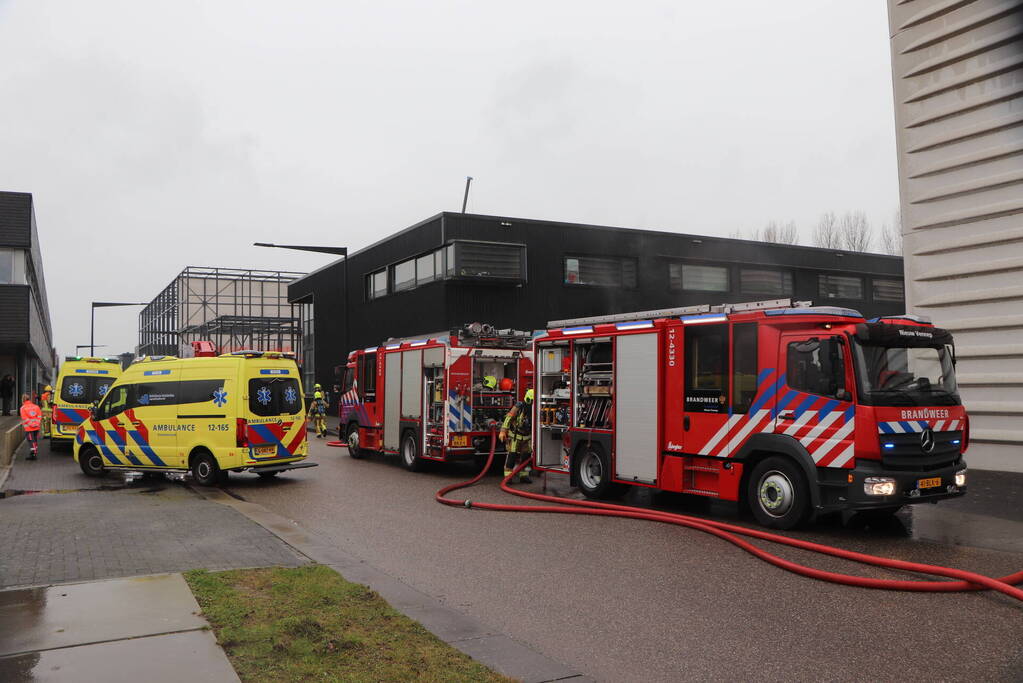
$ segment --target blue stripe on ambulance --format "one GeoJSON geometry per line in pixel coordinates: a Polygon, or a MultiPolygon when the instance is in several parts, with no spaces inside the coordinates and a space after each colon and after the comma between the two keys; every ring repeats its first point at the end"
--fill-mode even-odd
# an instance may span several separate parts
{"type": "MultiPolygon", "coordinates": [[[[254,455],[254,451],[250,450],[250,458],[255,460],[279,458],[280,457],[289,457],[292,455],[281,441],[268,429],[266,425],[258,424],[249,424],[249,429],[253,430],[262,437],[264,441],[271,442],[265,445],[276,445],[277,450],[275,455],[261,458],[254,455]]],[[[258,445],[251,447],[253,448],[258,447],[258,445]]]]}
{"type": "MultiPolygon", "coordinates": [[[[127,432],[135,441],[141,449],[143,453],[147,457],[157,466],[166,466],[166,463],[159,458],[155,453],[148,442],[146,442],[138,431],[131,430],[127,432]]],[[[133,457],[129,455],[128,457],[133,457]]]]}
{"type": "Polygon", "coordinates": [[[103,456],[111,462],[111,463],[119,465],[123,464],[106,445],[95,430],[87,430],[87,433],[93,441],[93,442],[100,450],[103,456]]]}

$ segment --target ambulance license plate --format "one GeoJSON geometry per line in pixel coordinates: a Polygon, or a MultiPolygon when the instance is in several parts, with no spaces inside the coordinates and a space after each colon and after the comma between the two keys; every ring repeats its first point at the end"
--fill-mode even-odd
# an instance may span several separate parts
{"type": "Polygon", "coordinates": [[[941,486],[941,477],[934,477],[932,478],[927,478],[918,480],[918,488],[921,489],[932,488],[941,486]]]}
{"type": "Polygon", "coordinates": [[[254,455],[274,455],[276,452],[276,446],[255,446],[254,449],[254,455]]]}
{"type": "Polygon", "coordinates": [[[451,447],[466,447],[469,445],[468,442],[469,437],[466,435],[457,435],[451,437],[451,447]]]}

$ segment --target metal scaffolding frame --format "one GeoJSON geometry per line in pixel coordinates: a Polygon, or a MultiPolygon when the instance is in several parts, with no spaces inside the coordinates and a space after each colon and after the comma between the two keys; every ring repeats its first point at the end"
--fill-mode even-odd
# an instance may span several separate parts
{"type": "Polygon", "coordinates": [[[138,355],[191,355],[191,341],[211,340],[220,353],[246,349],[295,352],[301,358],[302,351],[301,304],[287,302],[287,285],[306,273],[278,271],[188,266],[140,312],[138,355]]]}

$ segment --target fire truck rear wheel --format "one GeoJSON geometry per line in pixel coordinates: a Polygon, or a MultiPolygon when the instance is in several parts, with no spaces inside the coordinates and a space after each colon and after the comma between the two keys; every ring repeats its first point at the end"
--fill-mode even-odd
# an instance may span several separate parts
{"type": "Polygon", "coordinates": [[[348,453],[353,458],[360,459],[366,457],[367,453],[360,448],[359,427],[357,423],[353,423],[348,426],[345,437],[345,440],[348,446],[348,453]]]}
{"type": "Polygon", "coordinates": [[[82,472],[88,476],[93,477],[103,476],[104,472],[104,466],[102,457],[97,449],[91,445],[80,449],[79,456],[79,462],[82,472]]]}
{"type": "Polygon", "coordinates": [[[581,491],[587,498],[606,498],[620,495],[622,487],[612,482],[610,464],[609,459],[601,446],[597,444],[581,447],[574,459],[575,477],[581,491]]]}
{"type": "Polygon", "coordinates": [[[419,447],[417,439],[413,433],[410,431],[405,433],[402,439],[400,453],[403,466],[408,470],[412,472],[417,472],[422,469],[423,463],[419,456],[419,447]]]}
{"type": "Polygon", "coordinates": [[[795,462],[785,456],[771,456],[760,462],[754,467],[747,484],[747,496],[750,507],[756,519],[761,525],[778,529],[790,529],[796,527],[805,520],[810,508],[809,488],[803,473],[795,462]]]}

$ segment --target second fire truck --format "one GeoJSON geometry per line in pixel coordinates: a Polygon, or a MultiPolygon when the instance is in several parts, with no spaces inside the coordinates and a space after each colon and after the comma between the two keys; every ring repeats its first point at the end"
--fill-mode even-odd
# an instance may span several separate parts
{"type": "Polygon", "coordinates": [[[702,306],[552,322],[533,347],[537,366],[533,448],[538,469],[567,473],[587,497],[607,497],[631,485],[748,503],[760,524],[789,529],[811,516],[830,511],[860,511],[888,516],[906,504],[935,501],[965,494],[969,421],[957,393],[953,336],[922,318],[904,316],[867,320],[854,310],[778,300],[718,306],[702,306]]]}
{"type": "Polygon", "coordinates": [[[495,329],[489,325],[474,323],[444,334],[395,341],[349,353],[340,403],[340,430],[351,456],[358,458],[373,452],[400,455],[403,466],[416,472],[425,460],[442,461],[470,458],[490,450],[493,428],[533,384],[532,335],[528,332],[495,329]]]}

